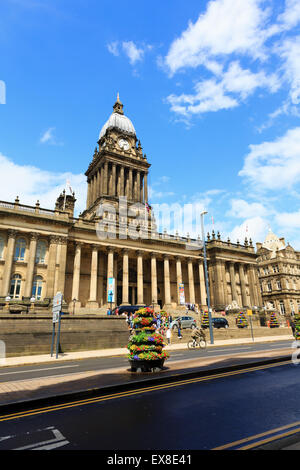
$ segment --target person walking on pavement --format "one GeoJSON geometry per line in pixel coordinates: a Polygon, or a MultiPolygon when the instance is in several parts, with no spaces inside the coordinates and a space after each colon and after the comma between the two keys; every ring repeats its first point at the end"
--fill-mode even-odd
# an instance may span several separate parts
{"type": "Polygon", "coordinates": [[[181,339],[182,339],[181,332],[182,324],[180,318],[177,320],[178,330],[178,338],[181,339]]]}
{"type": "Polygon", "coordinates": [[[171,344],[171,329],[169,324],[166,331],[166,336],[168,344],[171,344]]]}

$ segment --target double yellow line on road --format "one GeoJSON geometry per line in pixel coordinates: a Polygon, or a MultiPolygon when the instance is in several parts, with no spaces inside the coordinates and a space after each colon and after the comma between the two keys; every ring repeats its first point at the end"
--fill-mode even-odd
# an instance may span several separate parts
{"type": "Polygon", "coordinates": [[[232,449],[241,450],[247,450],[259,447],[263,445],[282,438],[287,437],[300,432],[300,421],[283,426],[281,427],[275,428],[265,432],[258,434],[239,440],[217,447],[211,450],[234,450],[232,449]],[[279,432],[282,431],[289,429],[289,431],[282,433],[279,432]],[[241,444],[247,444],[243,446],[241,444]],[[266,439],[260,439],[265,438],[266,439]]]}
{"type": "Polygon", "coordinates": [[[135,395],[173,388],[176,387],[218,379],[260,370],[291,364],[290,361],[283,361],[275,363],[261,366],[255,366],[223,373],[218,373],[208,376],[178,381],[174,383],[170,383],[154,386],[145,387],[123,392],[116,393],[104,396],[64,403],[59,405],[55,405],[42,408],[34,409],[17,413],[9,414],[0,416],[0,422],[23,418],[39,414],[53,412],[75,407],[98,403],[110,400],[127,397],[131,397],[135,395]]]}

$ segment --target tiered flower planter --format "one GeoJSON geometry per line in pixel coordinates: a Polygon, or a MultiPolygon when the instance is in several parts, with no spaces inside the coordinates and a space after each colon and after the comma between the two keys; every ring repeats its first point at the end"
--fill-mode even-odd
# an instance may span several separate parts
{"type": "Polygon", "coordinates": [[[154,312],[151,308],[147,307],[138,310],[134,315],[133,323],[134,327],[134,333],[130,338],[128,346],[129,352],[128,357],[132,372],[136,372],[139,368],[143,372],[149,372],[155,370],[155,368],[163,369],[164,361],[170,356],[162,349],[165,345],[164,340],[162,335],[155,332],[157,328],[157,320],[154,312]]]}

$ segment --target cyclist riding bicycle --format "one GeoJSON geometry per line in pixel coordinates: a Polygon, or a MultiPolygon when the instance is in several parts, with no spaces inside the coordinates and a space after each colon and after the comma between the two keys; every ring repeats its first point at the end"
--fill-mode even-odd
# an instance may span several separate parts
{"type": "Polygon", "coordinates": [[[206,340],[206,338],[204,330],[200,327],[195,327],[191,335],[192,338],[196,340],[197,339],[202,339],[206,340]]]}

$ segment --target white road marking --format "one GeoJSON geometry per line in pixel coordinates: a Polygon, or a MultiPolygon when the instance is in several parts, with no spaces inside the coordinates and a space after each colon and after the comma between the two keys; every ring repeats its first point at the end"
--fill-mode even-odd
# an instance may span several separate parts
{"type": "Polygon", "coordinates": [[[4,375],[19,374],[34,372],[44,371],[51,370],[67,368],[79,367],[79,365],[69,365],[67,366],[61,366],[46,368],[29,370],[21,371],[8,372],[4,373],[0,373],[0,376],[4,375]]]}
{"type": "MultiPolygon", "coordinates": [[[[47,440],[21,447],[15,448],[12,450],[49,450],[67,445],[70,442],[66,440],[66,439],[61,433],[58,429],[52,429],[52,431],[55,437],[54,439],[47,440]]],[[[46,428],[47,431],[50,428],[46,428]]]]}

